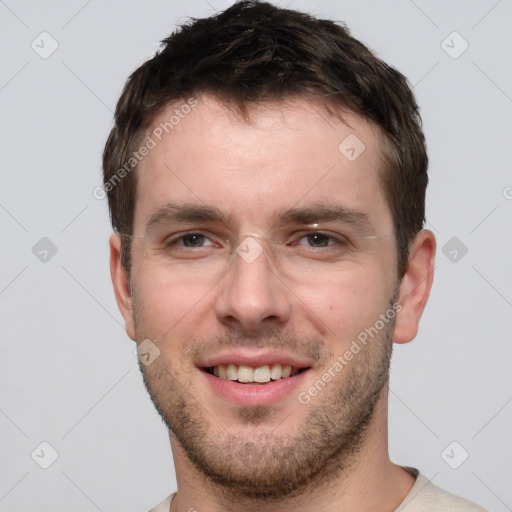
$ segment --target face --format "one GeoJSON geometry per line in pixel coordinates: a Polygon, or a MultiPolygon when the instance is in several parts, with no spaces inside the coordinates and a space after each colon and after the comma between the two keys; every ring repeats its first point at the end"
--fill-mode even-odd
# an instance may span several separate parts
{"type": "MultiPolygon", "coordinates": [[[[396,254],[392,217],[378,178],[382,150],[379,132],[358,116],[346,112],[342,121],[329,117],[322,109],[304,101],[255,107],[246,122],[212,98],[200,97],[197,106],[156,145],[139,165],[132,249],[131,296],[125,299],[131,306],[124,309],[128,332],[139,343],[150,343],[158,357],[148,365],[141,364],[146,385],[157,408],[170,429],[172,442],[210,479],[248,497],[275,497],[291,494],[303,484],[347,463],[361,444],[387,380],[399,285],[396,272],[396,254]]],[[[155,127],[169,118],[174,106],[155,121],[155,127]]]]}

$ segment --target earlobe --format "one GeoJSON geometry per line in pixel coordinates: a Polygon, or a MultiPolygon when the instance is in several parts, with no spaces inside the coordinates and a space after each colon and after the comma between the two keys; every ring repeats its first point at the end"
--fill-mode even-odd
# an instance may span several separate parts
{"type": "Polygon", "coordinates": [[[394,337],[394,343],[407,343],[416,337],[420,320],[429,296],[433,281],[434,263],[436,244],[435,235],[428,230],[421,230],[410,245],[408,268],[401,282],[399,292],[399,300],[401,308],[396,318],[394,337]]]}
{"type": "Polygon", "coordinates": [[[130,285],[126,270],[121,261],[121,236],[117,233],[113,233],[110,238],[110,272],[117,304],[120,311],[125,321],[125,325],[128,336],[135,341],[135,334],[133,312],[133,301],[130,285]]]}

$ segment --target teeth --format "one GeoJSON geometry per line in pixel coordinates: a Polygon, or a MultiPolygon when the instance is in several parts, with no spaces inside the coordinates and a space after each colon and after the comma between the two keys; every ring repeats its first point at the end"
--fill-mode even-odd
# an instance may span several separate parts
{"type": "Polygon", "coordinates": [[[254,369],[254,374],[253,378],[254,382],[264,383],[270,381],[270,367],[267,365],[265,365],[254,369]]]}
{"type": "Polygon", "coordinates": [[[279,364],[273,364],[270,371],[270,376],[272,380],[277,380],[281,378],[282,376],[282,366],[279,364]]]}
{"type": "Polygon", "coordinates": [[[238,369],[238,378],[239,382],[254,382],[254,372],[252,368],[248,366],[242,365],[240,365],[238,369]]]}
{"type": "Polygon", "coordinates": [[[219,378],[246,383],[256,382],[257,383],[266,383],[272,380],[278,380],[299,374],[299,369],[288,365],[275,364],[271,365],[265,365],[255,368],[245,365],[239,365],[231,364],[225,365],[221,364],[212,368],[213,374],[219,378]]]}
{"type": "MultiPolygon", "coordinates": [[[[238,373],[236,365],[232,364],[228,364],[226,370],[226,378],[233,381],[238,379],[238,373]]],[[[222,366],[224,365],[219,365],[222,366]]]]}

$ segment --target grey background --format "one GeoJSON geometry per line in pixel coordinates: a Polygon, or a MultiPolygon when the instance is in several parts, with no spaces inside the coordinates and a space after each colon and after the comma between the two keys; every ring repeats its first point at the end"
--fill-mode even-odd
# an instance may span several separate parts
{"type": "MultiPolygon", "coordinates": [[[[112,112],[127,75],[154,52],[161,39],[188,16],[203,17],[232,4],[225,0],[154,1],[56,1],[0,0],[0,137],[1,145],[0,230],[0,308],[2,333],[0,387],[0,511],[146,511],[175,489],[175,478],[166,431],[146,395],[133,352],[134,345],[127,337],[113,297],[108,269],[108,236],[110,232],[106,202],[92,196],[100,182],[100,154],[111,124],[112,112]],[[57,41],[58,49],[44,60],[31,46],[31,42],[48,52],[52,43],[44,31],[57,41]],[[40,467],[52,461],[52,449],[40,442],[47,441],[59,455],[47,470],[40,467]]],[[[277,3],[346,22],[354,34],[410,79],[422,109],[431,160],[427,219],[439,242],[434,288],[416,341],[394,349],[390,398],[390,452],[394,462],[419,468],[433,482],[495,511],[512,510],[510,424],[512,419],[511,344],[512,282],[512,159],[510,149],[512,130],[511,0],[447,1],[406,0],[380,1],[289,0],[277,3]],[[457,31],[470,46],[455,59],[466,43],[452,31],[457,31]]]]}

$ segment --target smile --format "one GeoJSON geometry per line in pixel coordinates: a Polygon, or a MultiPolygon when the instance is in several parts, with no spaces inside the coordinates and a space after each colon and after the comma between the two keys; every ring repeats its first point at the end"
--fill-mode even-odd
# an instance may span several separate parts
{"type": "Polygon", "coordinates": [[[256,366],[229,363],[200,368],[200,373],[205,380],[206,388],[212,392],[211,399],[215,401],[219,399],[225,402],[243,407],[271,405],[276,403],[295,398],[298,393],[307,386],[305,384],[310,367],[301,368],[285,364],[260,364],[256,366]]]}
{"type": "Polygon", "coordinates": [[[205,368],[205,371],[214,376],[231,381],[236,381],[240,383],[266,384],[270,382],[295,376],[306,369],[294,367],[290,365],[282,364],[262,365],[254,368],[250,366],[246,365],[230,363],[231,364],[222,364],[212,367],[205,368]]]}

